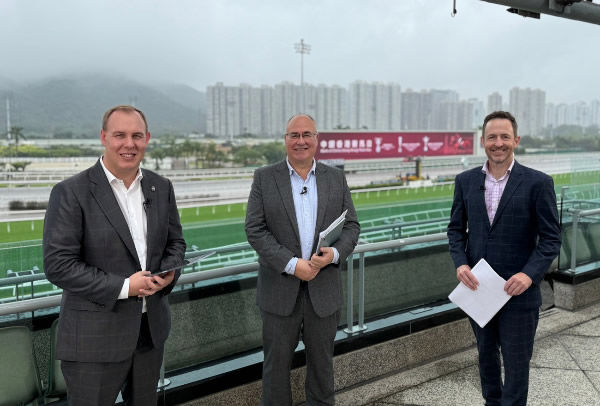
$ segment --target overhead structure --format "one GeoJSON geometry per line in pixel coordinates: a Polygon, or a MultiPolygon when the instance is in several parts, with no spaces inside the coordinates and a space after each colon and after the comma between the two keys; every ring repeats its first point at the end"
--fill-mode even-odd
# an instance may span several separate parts
{"type": "Polygon", "coordinates": [[[600,24],[600,4],[594,2],[590,0],[481,0],[491,3],[508,6],[507,12],[518,14],[524,17],[530,17],[539,19],[541,14],[546,14],[594,24],[600,24]]]}
{"type": "Polygon", "coordinates": [[[311,45],[305,43],[303,39],[301,39],[300,43],[295,43],[294,46],[296,53],[300,53],[301,57],[301,83],[300,81],[301,89],[301,104],[302,112],[305,112],[306,108],[305,103],[304,77],[303,66],[303,60],[305,54],[310,54],[311,49],[311,45]]]}

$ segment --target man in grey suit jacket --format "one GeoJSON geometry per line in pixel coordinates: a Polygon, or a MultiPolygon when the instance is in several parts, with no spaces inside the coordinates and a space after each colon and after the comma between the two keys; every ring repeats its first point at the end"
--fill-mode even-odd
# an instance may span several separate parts
{"type": "Polygon", "coordinates": [[[63,289],[56,350],[56,357],[62,360],[62,369],[68,389],[69,405],[113,405],[120,390],[126,403],[134,405],[156,405],[156,391],[164,345],[170,330],[170,314],[167,295],[172,289],[179,275],[177,270],[151,277],[150,272],[180,265],[183,260],[185,245],[171,181],[139,167],[150,138],[145,117],[141,111],[130,106],[116,106],[105,113],[100,137],[106,151],[94,166],[56,185],[52,190],[45,218],[43,244],[45,272],[49,281],[63,289]]]}
{"type": "Polygon", "coordinates": [[[264,357],[262,383],[262,406],[283,406],[292,404],[290,384],[290,370],[294,352],[300,336],[305,346],[307,375],[305,385],[307,405],[334,405],[333,350],[342,301],[340,265],[354,249],[358,239],[360,227],[343,171],[314,161],[318,138],[316,124],[310,116],[301,114],[293,117],[288,121],[285,137],[287,156],[285,161],[256,170],[248,202],[245,228],[248,240],[259,256],[259,269],[257,287],[257,301],[263,321],[263,341],[264,357]],[[348,210],[341,236],[331,247],[324,247],[319,254],[315,254],[319,232],[328,227],[344,210],[348,210]]]}
{"type": "Polygon", "coordinates": [[[498,111],[490,114],[484,120],[481,141],[489,158],[484,166],[466,171],[457,176],[448,234],[451,257],[456,267],[458,280],[475,291],[479,283],[470,269],[483,257],[501,277],[507,280],[504,289],[512,298],[483,329],[470,319],[477,341],[482,392],[486,405],[525,405],[527,401],[529,368],[541,302],[540,284],[552,261],[558,254],[560,247],[560,232],[553,181],[550,176],[521,165],[514,160],[513,152],[519,142],[516,120],[509,112],[498,111]],[[502,383],[499,348],[502,354],[505,376],[502,383]]]}

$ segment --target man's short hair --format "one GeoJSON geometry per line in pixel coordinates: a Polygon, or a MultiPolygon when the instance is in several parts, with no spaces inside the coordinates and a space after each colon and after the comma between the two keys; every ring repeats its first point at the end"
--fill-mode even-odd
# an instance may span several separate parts
{"type": "Polygon", "coordinates": [[[141,117],[144,123],[145,127],[145,132],[148,133],[148,126],[147,121],[143,112],[133,106],[129,105],[118,105],[113,107],[106,111],[103,117],[102,124],[102,128],[105,132],[107,129],[107,123],[110,117],[114,112],[119,111],[130,113],[138,113],[141,117]]]}
{"type": "Polygon", "coordinates": [[[485,129],[487,124],[490,120],[497,119],[505,119],[510,121],[513,129],[514,137],[517,138],[517,130],[518,126],[515,117],[511,113],[504,111],[494,111],[486,116],[483,123],[482,132],[482,138],[485,134],[485,129]]]}
{"type": "Polygon", "coordinates": [[[287,125],[295,118],[300,116],[304,116],[308,118],[316,124],[316,122],[314,118],[308,114],[304,113],[297,113],[293,115],[287,120],[286,126],[287,125]]]}

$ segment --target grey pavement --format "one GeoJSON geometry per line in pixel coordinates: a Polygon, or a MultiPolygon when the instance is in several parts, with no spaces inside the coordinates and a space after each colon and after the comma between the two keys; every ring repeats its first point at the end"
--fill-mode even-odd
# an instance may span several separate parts
{"type": "MultiPolygon", "coordinates": [[[[567,405],[592,406],[600,405],[600,303],[575,311],[570,311],[554,308],[542,312],[534,346],[534,352],[531,364],[528,406],[563,406],[567,405]]],[[[430,405],[434,406],[479,405],[484,404],[480,388],[476,349],[472,347],[466,350],[410,369],[406,369],[336,394],[336,406],[351,406],[430,405]]]]}

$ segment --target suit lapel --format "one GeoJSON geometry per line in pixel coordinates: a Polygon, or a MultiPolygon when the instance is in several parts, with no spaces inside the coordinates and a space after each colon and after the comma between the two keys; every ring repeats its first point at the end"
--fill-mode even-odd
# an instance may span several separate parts
{"type": "Polygon", "coordinates": [[[327,177],[327,168],[324,164],[322,165],[317,163],[315,172],[317,188],[318,198],[317,217],[315,227],[315,237],[318,237],[319,231],[320,230],[324,220],[326,207],[327,207],[327,201],[330,195],[328,192],[332,189],[329,186],[329,177],[327,177]]]}
{"type": "Polygon", "coordinates": [[[519,164],[515,161],[514,165],[502,195],[491,227],[494,227],[508,203],[514,193],[522,181],[522,174],[519,167],[519,164]]]}
{"type": "Polygon", "coordinates": [[[126,221],[115,197],[112,189],[109,184],[103,169],[99,161],[90,171],[90,191],[92,195],[97,202],[100,208],[123,242],[134,258],[140,269],[141,268],[133,240],[126,221]]]}
{"type": "Polygon", "coordinates": [[[143,176],[141,180],[141,186],[144,199],[144,209],[146,214],[147,234],[147,251],[145,269],[149,269],[151,256],[150,253],[155,251],[150,249],[153,245],[154,241],[153,237],[159,235],[158,230],[159,221],[158,220],[158,202],[156,198],[156,188],[152,181],[151,175],[146,171],[142,170],[143,176]]]}
{"type": "Polygon", "coordinates": [[[479,208],[480,214],[483,218],[487,219],[488,226],[490,226],[489,217],[487,211],[485,200],[485,192],[482,188],[482,186],[485,187],[485,180],[486,176],[485,171],[484,173],[481,167],[477,175],[479,179],[478,188],[475,192],[475,196],[476,206],[479,208]]]}
{"type": "MultiPolygon", "coordinates": [[[[286,161],[284,161],[277,166],[275,171],[274,176],[281,199],[289,220],[293,228],[295,234],[298,241],[300,241],[299,232],[296,216],[292,193],[290,176],[286,161]]],[[[264,198],[269,198],[269,196],[264,196],[264,198]]]]}

